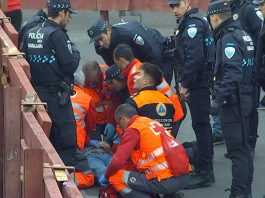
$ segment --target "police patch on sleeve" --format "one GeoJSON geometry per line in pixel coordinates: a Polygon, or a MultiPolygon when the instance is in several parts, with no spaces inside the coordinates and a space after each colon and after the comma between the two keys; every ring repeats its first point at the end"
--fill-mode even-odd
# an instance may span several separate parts
{"type": "Polygon", "coordinates": [[[226,47],[225,50],[225,55],[226,55],[228,59],[232,58],[235,53],[235,48],[233,47],[226,47]]]}
{"type": "Polygon", "coordinates": [[[195,27],[190,27],[187,31],[188,35],[192,38],[194,38],[197,32],[197,28],[195,27]]]}
{"type": "Polygon", "coordinates": [[[142,37],[136,34],[133,40],[134,40],[135,43],[139,45],[144,45],[144,41],[142,37]]]}

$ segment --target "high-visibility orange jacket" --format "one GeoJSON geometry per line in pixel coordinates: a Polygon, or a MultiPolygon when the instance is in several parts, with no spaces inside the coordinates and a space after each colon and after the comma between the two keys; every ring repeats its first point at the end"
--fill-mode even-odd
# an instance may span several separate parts
{"type": "Polygon", "coordinates": [[[164,155],[163,150],[160,134],[156,129],[157,122],[149,118],[138,116],[135,120],[128,128],[132,128],[138,130],[140,134],[140,140],[139,149],[135,150],[131,153],[131,159],[134,164],[139,172],[144,172],[149,179],[153,178],[157,178],[159,180],[167,178],[173,176],[170,172],[164,155]]]}
{"type": "MultiPolygon", "coordinates": [[[[171,89],[170,85],[168,84],[164,78],[163,79],[162,83],[157,86],[157,90],[164,94],[170,99],[173,104],[175,108],[174,122],[175,121],[177,121],[181,119],[184,115],[179,99],[175,92],[171,89]]],[[[142,64],[139,60],[135,58],[131,62],[123,72],[123,74],[127,79],[127,87],[130,93],[130,95],[132,95],[137,92],[133,89],[134,81],[134,77],[138,72],[142,64]]]]}
{"type": "Polygon", "coordinates": [[[105,76],[105,71],[108,66],[104,65],[100,65],[101,71],[99,84],[95,87],[93,87],[85,86],[85,90],[93,99],[95,103],[96,117],[96,123],[99,124],[105,124],[110,123],[115,124],[114,112],[116,108],[119,104],[118,98],[116,98],[113,94],[113,90],[114,90],[111,84],[107,86],[104,86],[103,84],[105,76]]]}
{"type": "Polygon", "coordinates": [[[138,113],[138,115],[147,117],[155,120],[161,123],[167,130],[171,130],[173,125],[174,120],[173,120],[175,112],[174,106],[167,96],[163,94],[154,87],[146,87],[137,94],[136,94],[126,101],[128,102],[128,103],[133,105],[136,109],[138,113]]]}
{"type": "Polygon", "coordinates": [[[85,88],[82,88],[76,85],[75,84],[74,89],[76,93],[75,95],[71,96],[71,100],[75,117],[76,123],[77,143],[78,149],[81,150],[84,148],[86,139],[86,131],[91,132],[92,132],[95,127],[96,123],[96,119],[95,104],[93,100],[92,101],[92,97],[85,92],[85,88]]]}

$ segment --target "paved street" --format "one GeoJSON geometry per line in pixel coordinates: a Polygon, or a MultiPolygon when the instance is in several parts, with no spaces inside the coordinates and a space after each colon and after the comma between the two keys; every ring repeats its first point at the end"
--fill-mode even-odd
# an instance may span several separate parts
{"type": "MultiPolygon", "coordinates": [[[[223,157],[226,150],[225,145],[220,145],[215,147],[214,148],[215,155],[214,158],[214,170],[216,181],[211,187],[203,188],[194,190],[184,191],[187,198],[226,198],[229,196],[229,192],[225,192],[225,189],[229,188],[231,183],[231,161],[223,157]]],[[[99,12],[93,11],[80,11],[78,15],[73,15],[72,21],[68,24],[68,32],[72,41],[76,43],[81,52],[82,59],[79,68],[80,69],[86,60],[96,60],[103,64],[103,61],[94,51],[93,45],[89,45],[89,40],[86,32],[91,21],[95,18],[99,16],[99,12]]],[[[260,120],[259,131],[259,137],[256,150],[256,154],[254,163],[255,169],[253,187],[253,198],[262,198],[265,193],[265,142],[264,144],[265,138],[264,132],[265,128],[265,110],[260,110],[259,113],[260,120]]],[[[148,26],[156,28],[164,35],[170,35],[173,31],[175,18],[169,13],[152,13],[142,12],[143,19],[142,23],[148,26]]],[[[192,129],[190,116],[187,116],[181,127],[178,138],[181,142],[196,140],[192,129]]],[[[118,12],[110,12],[110,23],[112,24],[120,21],[118,17],[118,12]]],[[[96,188],[86,190],[87,197],[97,197],[97,192],[96,188]]],[[[25,20],[36,12],[36,10],[25,10],[23,13],[25,20]]],[[[136,17],[129,17],[132,18],[139,19],[136,17]]]]}

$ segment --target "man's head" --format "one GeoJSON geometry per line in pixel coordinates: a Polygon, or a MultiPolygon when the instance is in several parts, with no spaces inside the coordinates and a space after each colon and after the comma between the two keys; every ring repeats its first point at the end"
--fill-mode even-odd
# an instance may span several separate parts
{"type": "Polygon", "coordinates": [[[259,9],[261,12],[264,18],[265,16],[265,0],[254,0],[253,3],[257,5],[258,5],[259,9]]]}
{"type": "Polygon", "coordinates": [[[113,55],[113,59],[115,63],[115,65],[116,63],[122,72],[134,58],[134,54],[131,47],[129,45],[125,44],[119,44],[114,50],[113,55]]]}
{"type": "Polygon", "coordinates": [[[124,130],[127,128],[128,124],[133,116],[138,114],[137,113],[136,109],[131,105],[126,103],[117,107],[114,114],[115,118],[116,121],[119,126],[124,130]]]}
{"type": "Polygon", "coordinates": [[[231,17],[231,10],[229,2],[225,0],[217,0],[219,1],[214,1],[209,4],[207,13],[208,17],[210,20],[211,25],[213,29],[215,29],[224,21],[231,17]]]}
{"type": "Polygon", "coordinates": [[[112,83],[116,90],[121,91],[119,90],[125,89],[127,84],[127,80],[125,78],[121,73],[119,67],[115,64],[108,68],[105,73],[106,74],[105,83],[103,84],[107,85],[111,83],[112,83]]]}
{"type": "Polygon", "coordinates": [[[147,62],[145,62],[140,68],[138,73],[135,75],[134,80],[134,84],[133,88],[137,91],[139,91],[146,87],[155,87],[159,85],[162,81],[163,77],[162,73],[158,66],[155,65],[147,62]]]}
{"type": "Polygon", "coordinates": [[[48,3],[48,17],[58,23],[61,27],[65,27],[70,20],[71,19],[71,15],[72,13],[74,14],[78,13],[76,11],[72,9],[71,5],[70,0],[49,0],[48,3]]]}
{"type": "Polygon", "coordinates": [[[97,18],[99,19],[93,20],[91,24],[87,31],[88,35],[90,38],[90,43],[97,42],[102,47],[106,49],[109,48],[110,43],[111,39],[111,29],[107,24],[102,18],[97,18]]]}
{"type": "Polygon", "coordinates": [[[81,71],[77,71],[79,72],[75,72],[74,75],[74,84],[79,86],[82,87],[84,86],[85,81],[85,77],[83,72],[81,71]]]}
{"type": "Polygon", "coordinates": [[[176,18],[176,19],[180,19],[185,13],[191,9],[190,5],[191,1],[189,0],[169,0],[168,5],[172,8],[172,12],[173,12],[176,18]]]}
{"type": "Polygon", "coordinates": [[[85,63],[82,69],[83,72],[85,76],[85,85],[91,87],[93,87],[97,86],[100,80],[100,76],[101,72],[99,65],[96,61],[89,61],[85,63]]]}

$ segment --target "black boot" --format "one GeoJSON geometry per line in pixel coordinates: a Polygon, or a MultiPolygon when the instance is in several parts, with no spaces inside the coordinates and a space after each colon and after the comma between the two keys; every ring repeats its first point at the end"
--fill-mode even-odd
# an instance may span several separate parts
{"type": "Polygon", "coordinates": [[[199,172],[195,172],[190,174],[190,180],[188,184],[184,189],[193,189],[202,187],[206,187],[210,186],[212,182],[211,177],[211,176],[210,172],[201,171],[199,172]]]}
{"type": "Polygon", "coordinates": [[[229,198],[252,198],[252,194],[247,191],[248,190],[237,190],[237,191],[229,189],[231,192],[229,198]]]}
{"type": "Polygon", "coordinates": [[[178,193],[167,194],[163,195],[163,198],[185,198],[184,193],[182,192],[176,192],[178,193]]]}

